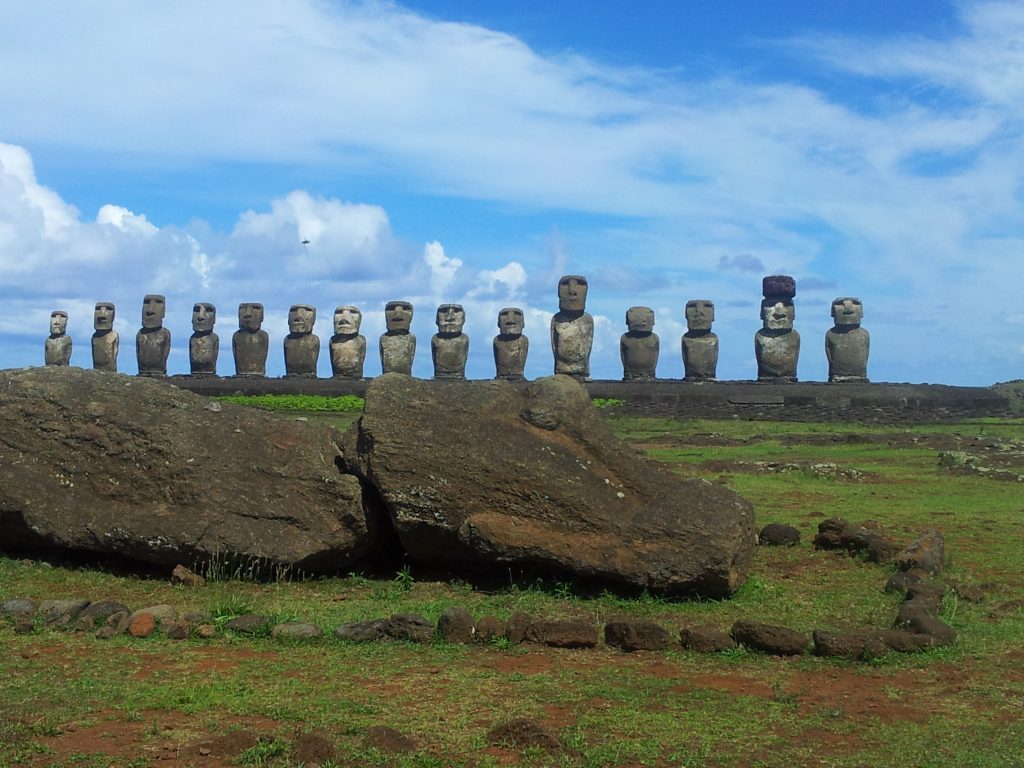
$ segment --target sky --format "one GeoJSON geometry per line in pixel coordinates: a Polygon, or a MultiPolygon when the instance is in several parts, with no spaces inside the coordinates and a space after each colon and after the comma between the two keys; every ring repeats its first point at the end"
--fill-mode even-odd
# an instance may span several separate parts
{"type": "Polygon", "coordinates": [[[548,330],[561,274],[587,275],[596,333],[590,366],[594,379],[622,378],[618,347],[629,306],[653,307],[661,346],[658,378],[681,378],[685,302],[697,298],[715,301],[720,379],[753,379],[762,277],[782,273],[797,279],[795,328],[801,334],[800,380],[825,381],[824,340],[834,297],[859,297],[872,344],[868,373],[873,381],[977,385],[1024,378],[1024,3],[759,0],[520,1],[231,0],[140,3],[123,0],[0,2],[0,368],[41,365],[51,310],[67,310],[75,365],[91,367],[92,306],[99,300],[116,303],[121,372],[136,373],[133,341],[145,293],[165,294],[173,344],[168,372],[187,373],[192,304],[216,304],[223,376],[235,372],[229,349],[239,302],[263,302],[272,346],[267,373],[282,376],[288,307],[300,303],[316,306],[321,376],[329,377],[333,308],[351,303],[362,308],[369,377],[381,372],[377,346],[388,300],[412,301],[418,348],[413,375],[429,378],[436,306],[456,302],[466,307],[470,378],[493,378],[492,343],[500,307],[523,307],[531,345],[525,373],[532,379],[554,370],[548,330]]]}

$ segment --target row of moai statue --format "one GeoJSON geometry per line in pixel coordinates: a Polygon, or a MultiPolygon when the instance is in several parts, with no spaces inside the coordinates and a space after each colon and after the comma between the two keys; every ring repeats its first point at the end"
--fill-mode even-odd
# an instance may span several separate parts
{"type": "MultiPolygon", "coordinates": [[[[761,327],[754,336],[759,381],[796,382],[801,337],[794,328],[796,283],[790,276],[774,275],[762,280],[761,327]]],[[[550,333],[555,373],[590,381],[590,359],[594,329],[593,318],[585,311],[588,281],[581,275],[565,275],[558,284],[559,311],[551,319],[550,333]]],[[[832,305],[833,328],[826,333],[825,342],[830,382],[867,382],[868,332],[860,327],[864,310],[858,298],[837,298],[832,305]]],[[[688,329],[680,341],[686,381],[716,381],[720,342],[712,330],[714,303],[704,299],[687,301],[685,312],[688,329]]],[[[620,337],[620,353],[625,381],[654,380],[660,353],[660,338],[654,333],[655,313],[650,307],[634,306],[626,311],[627,332],[620,337]]],[[[463,331],[466,313],[460,304],[441,304],[436,311],[437,332],[430,340],[435,379],[464,379],[470,339],[463,331]]],[[[231,339],[237,377],[265,378],[270,336],[261,328],[265,314],[261,303],[241,303],[238,312],[239,327],[231,339]]],[[[166,376],[172,335],[164,326],[165,297],[148,294],[143,301],[142,326],[135,337],[139,376],[166,376]]],[[[289,335],[283,340],[286,378],[316,378],[321,344],[314,332],[316,307],[299,303],[289,308],[289,335]]],[[[361,309],[347,304],[334,310],[334,331],[329,347],[334,378],[362,379],[366,352],[366,338],[360,334],[361,309]]],[[[411,374],[417,339],[411,332],[413,305],[407,301],[389,301],[385,307],[386,332],[378,338],[382,372],[411,374]]],[[[523,380],[529,346],[522,309],[508,306],[498,311],[498,333],[492,344],[497,379],[523,380]]],[[[192,376],[216,376],[220,339],[213,331],[217,311],[211,303],[195,303],[192,315],[193,333],[189,341],[190,370],[192,376]]],[[[118,335],[113,329],[115,310],[113,302],[96,303],[92,342],[93,368],[117,371],[118,335]]],[[[49,337],[44,344],[46,365],[69,365],[72,348],[65,311],[52,312],[49,337]]]]}

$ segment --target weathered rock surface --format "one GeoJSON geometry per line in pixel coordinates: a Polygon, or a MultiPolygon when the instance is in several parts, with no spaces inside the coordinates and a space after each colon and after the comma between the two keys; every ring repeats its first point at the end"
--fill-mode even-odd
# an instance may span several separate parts
{"type": "Polygon", "coordinates": [[[775,655],[799,655],[803,653],[808,644],[808,639],[803,633],[784,627],[746,620],[737,620],[731,628],[731,636],[738,643],[754,650],[775,655]]]}
{"type": "Polygon", "coordinates": [[[680,630],[680,642],[684,648],[701,653],[718,653],[736,648],[736,641],[716,627],[707,625],[692,627],[685,627],[680,630]]]}
{"type": "Polygon", "coordinates": [[[172,566],[214,557],[256,559],[269,565],[288,565],[309,572],[345,570],[358,562],[371,548],[374,537],[363,511],[359,479],[338,471],[338,433],[327,426],[284,419],[258,410],[228,405],[213,409],[209,400],[160,382],[77,368],[47,367],[0,371],[0,541],[7,547],[53,547],[115,555],[172,566]]]}
{"type": "Polygon", "coordinates": [[[605,625],[604,634],[606,645],[618,648],[624,651],[652,650],[663,650],[668,647],[671,641],[668,631],[652,620],[624,618],[609,622],[605,625]]]}
{"type": "Polygon", "coordinates": [[[594,408],[585,390],[569,376],[548,377],[519,389],[505,382],[430,382],[399,375],[383,375],[370,384],[363,415],[345,437],[345,464],[375,488],[410,559],[424,564],[479,569],[506,574],[509,567],[572,574],[594,582],[671,594],[729,595],[744,583],[756,540],[752,504],[730,490],[707,482],[681,479],[667,469],[644,459],[615,438],[594,408]]]}

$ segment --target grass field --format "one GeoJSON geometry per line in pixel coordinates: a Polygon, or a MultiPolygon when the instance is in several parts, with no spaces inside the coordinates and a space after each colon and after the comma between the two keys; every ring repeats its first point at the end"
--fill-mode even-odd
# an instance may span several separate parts
{"type": "MultiPolygon", "coordinates": [[[[459,581],[430,581],[411,569],[383,578],[283,579],[269,584],[223,578],[191,591],[161,580],[0,556],[0,601],[11,597],[117,599],[133,607],[164,603],[207,613],[217,621],[248,611],[317,623],[329,633],[325,639],[301,643],[220,633],[212,640],[129,639],[97,640],[88,634],[45,631],[16,635],[10,623],[0,623],[0,766],[284,766],[297,764],[427,766],[1024,766],[1024,614],[1016,601],[1024,597],[1024,484],[940,468],[940,451],[967,451],[985,462],[1024,473],[1024,420],[1008,420],[921,427],[726,421],[679,421],[618,417],[613,406],[606,417],[623,440],[681,473],[727,484],[755,502],[759,525],[776,521],[797,526],[804,540],[794,548],[760,548],[747,584],[731,600],[686,602],[580,594],[568,583],[510,584],[484,589],[459,581]],[[417,611],[435,622],[445,606],[462,605],[477,618],[523,610],[538,616],[587,616],[598,622],[620,615],[652,618],[676,633],[683,625],[712,624],[726,631],[740,617],[802,629],[889,628],[901,598],[883,592],[887,568],[809,545],[819,521],[829,516],[878,521],[889,536],[905,542],[932,526],[946,534],[946,583],[980,587],[984,600],[970,603],[948,590],[943,619],[960,634],[954,646],[856,663],[812,657],[774,658],[741,650],[706,656],[680,649],[629,654],[606,648],[578,651],[492,643],[471,646],[390,642],[355,645],[331,638],[329,630],[343,622],[417,611]],[[488,742],[493,726],[527,717],[561,740],[562,749],[488,742]]],[[[341,426],[357,414],[325,416],[341,426]]]]}

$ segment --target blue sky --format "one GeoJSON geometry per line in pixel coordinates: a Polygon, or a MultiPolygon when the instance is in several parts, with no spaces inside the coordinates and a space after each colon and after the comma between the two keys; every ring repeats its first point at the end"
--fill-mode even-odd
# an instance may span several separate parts
{"type": "MultiPolygon", "coordinates": [[[[721,379],[752,379],[761,277],[777,272],[796,276],[801,380],[825,380],[824,337],[834,296],[860,296],[872,338],[871,379],[980,385],[1024,377],[1022,178],[1024,174],[1024,5],[1014,2],[609,2],[243,2],[144,4],[125,2],[0,2],[0,298],[0,367],[41,364],[50,310],[68,310],[76,364],[90,366],[91,307],[99,299],[117,303],[122,372],[135,372],[133,342],[145,293],[165,293],[174,344],[170,372],[186,372],[191,305],[206,300],[218,306],[222,349],[235,329],[238,302],[262,301],[272,339],[270,373],[281,374],[288,305],[309,302],[319,309],[316,330],[326,348],[334,306],[353,303],[363,308],[369,376],[380,372],[375,350],[386,300],[414,302],[418,376],[430,377],[429,343],[437,304],[457,302],[466,306],[471,378],[492,377],[491,343],[499,307],[526,309],[530,378],[551,373],[548,326],[561,273],[587,274],[597,331],[591,369],[596,378],[621,378],[617,346],[629,305],[652,306],[662,347],[659,377],[679,378],[684,302],[695,297],[716,301],[721,379]]],[[[233,373],[230,355],[221,355],[221,373],[233,373]]]]}

